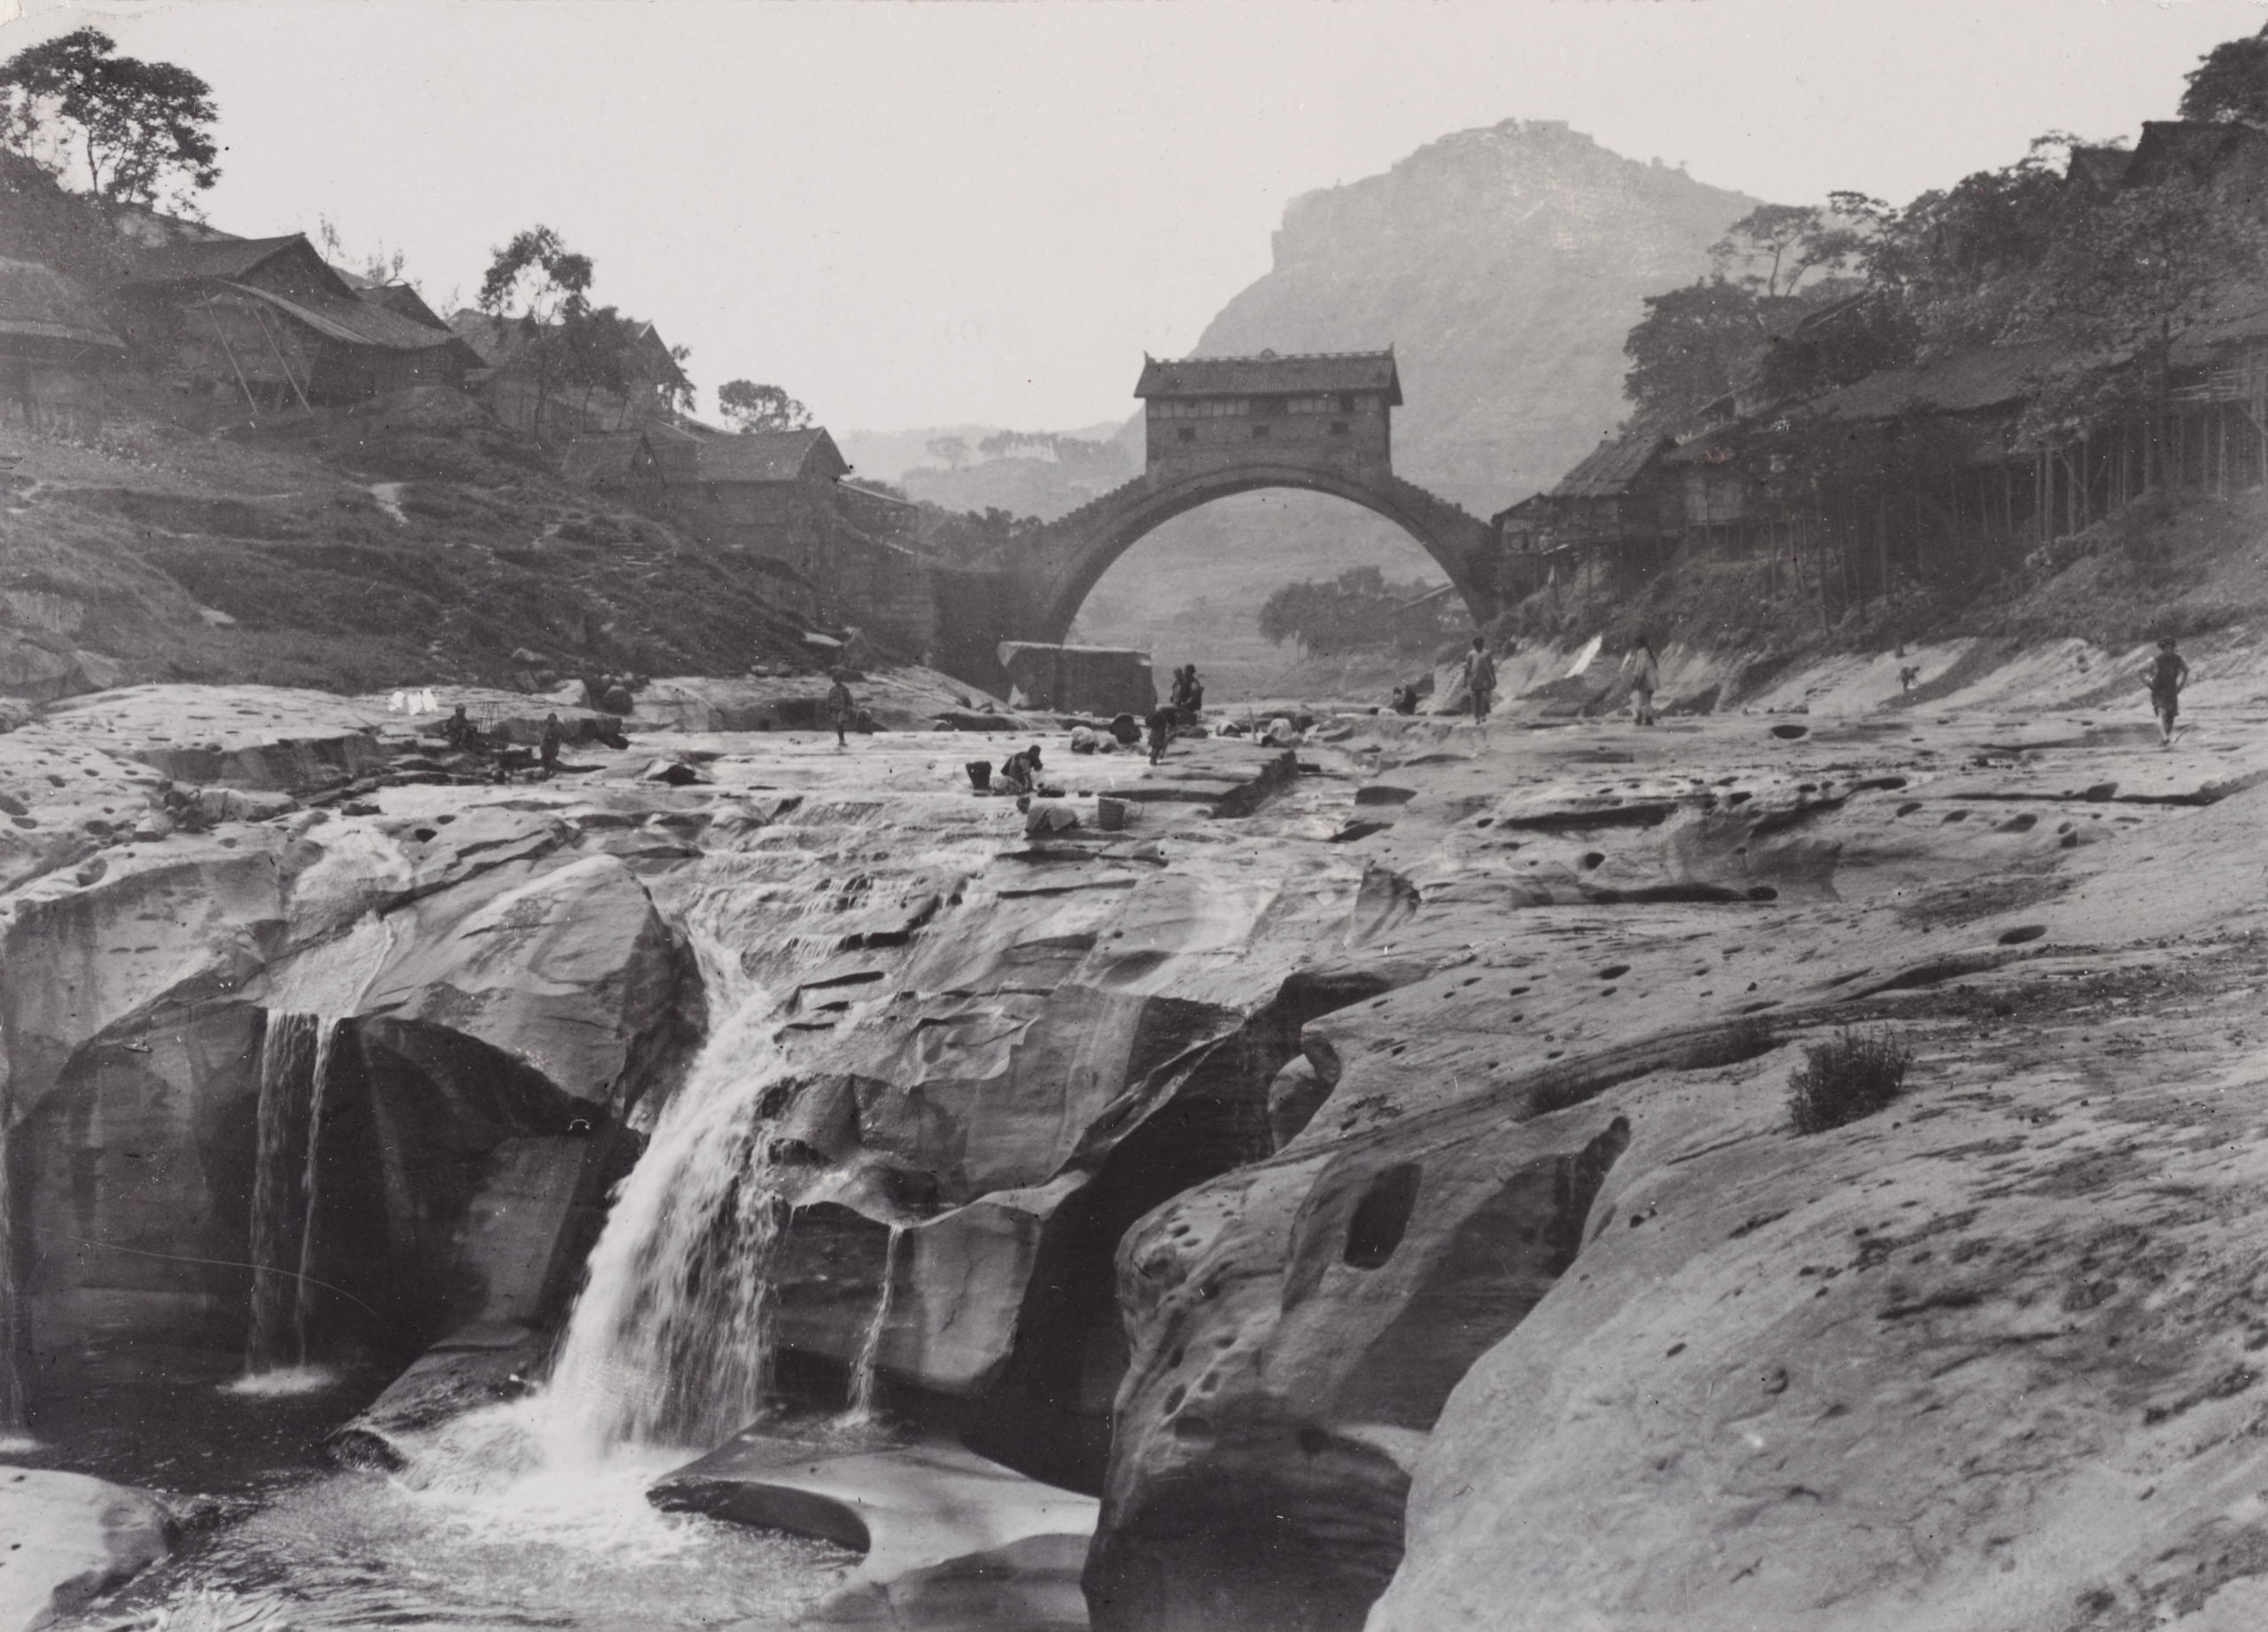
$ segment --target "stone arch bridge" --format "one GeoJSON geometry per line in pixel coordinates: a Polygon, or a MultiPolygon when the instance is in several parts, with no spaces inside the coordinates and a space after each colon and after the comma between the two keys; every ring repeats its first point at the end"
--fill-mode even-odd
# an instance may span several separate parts
{"type": "Polygon", "coordinates": [[[1141,475],[1014,543],[1014,563],[1003,570],[955,574],[939,587],[940,666],[980,684],[997,680],[998,641],[1061,642],[1088,593],[1124,552],[1162,523],[1215,500],[1263,488],[1293,488],[1324,493],[1357,504],[1401,527],[1441,567],[1477,624],[1492,619],[1518,592],[1506,577],[1490,525],[1392,472],[1390,411],[1402,401],[1394,354],[1384,352],[1147,361],[1135,394],[1146,401],[1146,468],[1141,475]]]}

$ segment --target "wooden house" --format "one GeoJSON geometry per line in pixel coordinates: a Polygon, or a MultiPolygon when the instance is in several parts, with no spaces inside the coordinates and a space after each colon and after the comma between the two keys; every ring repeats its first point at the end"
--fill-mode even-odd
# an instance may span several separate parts
{"type": "Polygon", "coordinates": [[[302,234],[281,237],[175,243],[142,256],[132,276],[110,292],[105,311],[136,353],[187,387],[242,396],[258,410],[350,403],[419,385],[460,385],[480,359],[456,334],[426,317],[406,315],[398,286],[360,291],[322,260],[302,234]]]}
{"type": "Polygon", "coordinates": [[[55,269],[35,261],[0,259],[0,424],[42,434],[82,436],[93,431],[105,416],[110,373],[126,349],[82,292],[55,269]]]}
{"type": "Polygon", "coordinates": [[[1382,352],[1146,359],[1133,394],[1146,400],[1146,467],[1153,475],[1172,479],[1262,462],[1316,466],[1347,474],[1385,474],[1391,467],[1390,412],[1403,401],[1392,349],[1382,352]]]}
{"type": "Polygon", "coordinates": [[[473,382],[476,392],[503,423],[551,442],[580,435],[612,433],[669,424],[687,380],[672,351],[651,323],[627,319],[627,346],[602,369],[586,367],[563,341],[561,329],[532,326],[524,319],[504,318],[462,308],[448,320],[448,326],[478,354],[485,371],[473,382]]]}

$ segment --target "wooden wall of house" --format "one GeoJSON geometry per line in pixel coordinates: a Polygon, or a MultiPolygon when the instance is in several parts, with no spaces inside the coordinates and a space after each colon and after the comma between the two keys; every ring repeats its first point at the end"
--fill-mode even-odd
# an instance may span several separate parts
{"type": "Polygon", "coordinates": [[[0,354],[0,427],[44,437],[79,439],[92,435],[99,429],[106,415],[111,361],[106,354],[95,353],[75,361],[44,356],[0,354]]]}
{"type": "Polygon", "coordinates": [[[1262,461],[1319,465],[1352,475],[1383,474],[1391,467],[1390,411],[1381,392],[1362,392],[1208,399],[1162,399],[1148,401],[1146,410],[1146,468],[1169,480],[1262,461]]]}

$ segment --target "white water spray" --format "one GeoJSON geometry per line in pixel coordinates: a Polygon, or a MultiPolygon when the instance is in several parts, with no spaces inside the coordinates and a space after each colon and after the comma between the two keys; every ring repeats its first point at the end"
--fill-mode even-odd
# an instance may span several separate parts
{"type": "Polygon", "coordinates": [[[248,1375],[306,1364],[315,1284],[309,1278],[315,1261],[320,1142],[338,1024],[337,1018],[297,1013],[270,1013],[263,1037],[259,1068],[256,1163],[250,1237],[254,1280],[245,1363],[248,1375]]]}
{"type": "Polygon", "coordinates": [[[547,1436],[554,1457],[589,1462],[628,1444],[714,1445],[744,1427],[762,1411],[770,1376],[772,1260],[786,1217],[774,1182],[766,1091],[784,1079],[787,1064],[771,1038],[774,1003],[762,990],[746,990],[707,1042],[686,1081],[661,1113],[645,1153],[621,1187],[589,1262],[586,1288],[576,1304],[550,1380],[547,1436]]]}
{"type": "Polygon", "coordinates": [[[905,1225],[894,1223],[889,1226],[875,1308],[864,1335],[852,1369],[848,1418],[854,1426],[870,1423],[876,1419],[876,1389],[880,1351],[887,1332],[905,1225]]]}

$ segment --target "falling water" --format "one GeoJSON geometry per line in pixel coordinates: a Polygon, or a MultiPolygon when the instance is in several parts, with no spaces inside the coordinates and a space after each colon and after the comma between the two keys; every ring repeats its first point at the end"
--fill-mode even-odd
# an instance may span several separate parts
{"type": "Polygon", "coordinates": [[[851,1373],[849,1418],[854,1425],[872,1422],[876,1416],[875,1399],[879,1356],[891,1309],[897,1270],[905,1226],[893,1223],[889,1227],[874,1311],[864,1334],[851,1373]]]}
{"type": "Polygon", "coordinates": [[[330,1016],[276,1012],[268,1016],[260,1057],[257,1113],[257,1150],[250,1244],[255,1278],[246,1353],[246,1372],[256,1374],[306,1364],[314,1285],[310,1278],[316,1242],[320,1139],[338,1022],[330,1016]]]}
{"type": "Polygon", "coordinates": [[[619,1191],[589,1262],[586,1288],[574,1308],[549,1387],[548,1450],[587,1461],[626,1444],[716,1444],[760,1414],[769,1382],[771,1266],[786,1209],[775,1185],[765,1090],[784,1078],[786,1063],[770,1037],[775,1005],[762,990],[749,990],[708,1040],[684,1084],[661,1113],[645,1153],[619,1191]]]}
{"type": "Polygon", "coordinates": [[[17,1364],[20,1334],[18,1325],[12,1233],[12,1208],[9,1181],[9,1130],[5,1121],[4,1107],[0,1107],[0,1447],[22,1437],[25,1427],[25,1391],[17,1364]]]}

